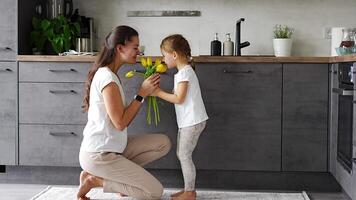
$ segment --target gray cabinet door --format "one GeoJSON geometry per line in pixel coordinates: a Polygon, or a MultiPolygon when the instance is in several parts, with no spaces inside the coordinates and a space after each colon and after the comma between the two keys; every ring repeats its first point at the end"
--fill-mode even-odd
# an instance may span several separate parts
{"type": "MultiPolygon", "coordinates": [[[[131,123],[128,128],[128,135],[146,134],[153,133],[161,133],[167,135],[170,139],[172,143],[172,149],[167,155],[160,159],[151,163],[144,167],[155,169],[181,169],[177,159],[175,151],[176,147],[177,127],[176,117],[174,107],[174,105],[161,99],[157,98],[158,100],[160,115],[161,120],[157,127],[154,123],[149,126],[146,121],[147,107],[147,97],[143,105],[140,109],[137,115],[131,123]]],[[[124,74],[129,71],[134,69],[139,70],[143,70],[142,66],[139,64],[135,65],[126,65],[121,68],[119,72],[120,78],[125,91],[126,102],[129,104],[132,100],[134,96],[137,92],[143,80],[143,78],[139,76],[135,76],[129,79],[124,77],[124,74]]],[[[173,88],[173,76],[176,71],[174,70],[170,70],[165,74],[161,74],[161,80],[160,87],[166,91],[171,92],[173,88]]]]}
{"type": "Polygon", "coordinates": [[[21,124],[19,127],[19,165],[46,166],[79,166],[79,151],[82,139],[82,132],[85,126],[81,125],[27,125],[21,124]]]}
{"type": "Polygon", "coordinates": [[[12,61],[16,61],[17,49],[17,1],[15,0],[0,0],[0,36],[1,34],[0,41],[0,60],[12,61]]]}
{"type": "Polygon", "coordinates": [[[210,64],[199,64],[196,68],[196,72],[200,81],[200,85],[204,102],[209,116],[206,129],[203,132],[199,141],[194,155],[195,163],[198,169],[246,170],[280,171],[281,155],[281,102],[282,64],[235,64],[237,63],[215,64],[210,64]]]}
{"type": "Polygon", "coordinates": [[[283,64],[283,100],[282,145],[282,171],[316,171],[327,172],[328,140],[327,128],[328,120],[328,64],[283,64]]]}
{"type": "Polygon", "coordinates": [[[15,62],[0,62],[0,89],[1,93],[0,98],[0,165],[12,165],[16,164],[16,138],[17,116],[16,118],[17,110],[17,68],[15,62]]]}
{"type": "Polygon", "coordinates": [[[84,83],[19,83],[19,123],[32,124],[85,124],[87,120],[87,114],[83,113],[81,108],[83,97],[84,87],[84,83]]]}

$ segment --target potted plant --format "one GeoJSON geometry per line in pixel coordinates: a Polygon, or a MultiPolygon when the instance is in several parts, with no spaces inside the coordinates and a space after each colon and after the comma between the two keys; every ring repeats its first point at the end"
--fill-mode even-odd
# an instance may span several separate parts
{"type": "Polygon", "coordinates": [[[285,25],[276,25],[273,32],[274,34],[273,44],[274,52],[276,57],[289,56],[291,55],[292,41],[292,36],[294,31],[295,30],[285,25]]]}
{"type": "Polygon", "coordinates": [[[47,41],[50,45],[50,50],[57,54],[61,53],[65,51],[69,51],[72,47],[74,49],[75,44],[75,40],[79,35],[80,31],[80,27],[79,23],[75,22],[75,23],[70,22],[70,20],[63,16],[58,16],[57,18],[51,19],[43,19],[33,18],[33,30],[31,33],[31,43],[35,46],[33,50],[35,55],[36,54],[43,51],[47,41]]]}
{"type": "Polygon", "coordinates": [[[80,27],[79,23],[75,22],[74,23],[70,22],[70,20],[63,16],[57,16],[59,17],[53,19],[49,21],[49,26],[46,32],[46,35],[48,40],[51,44],[53,51],[58,54],[64,52],[64,51],[68,51],[72,48],[74,49],[75,45],[75,41],[76,39],[79,35],[80,31],[80,27]]]}
{"type": "Polygon", "coordinates": [[[46,32],[47,26],[46,22],[43,20],[33,17],[32,21],[32,25],[33,29],[30,34],[31,34],[30,36],[33,54],[38,55],[40,55],[44,53],[44,47],[47,40],[45,32],[46,32]]]}

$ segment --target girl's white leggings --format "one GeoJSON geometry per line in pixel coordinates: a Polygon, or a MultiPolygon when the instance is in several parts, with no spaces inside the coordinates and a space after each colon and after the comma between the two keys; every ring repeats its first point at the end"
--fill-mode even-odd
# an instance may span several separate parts
{"type": "Polygon", "coordinates": [[[195,166],[192,160],[192,154],[195,148],[200,135],[204,129],[206,125],[206,121],[205,121],[198,124],[192,126],[181,128],[180,127],[178,131],[177,142],[177,155],[181,165],[184,181],[184,190],[187,191],[191,191],[195,190],[196,170],[195,166]]]}

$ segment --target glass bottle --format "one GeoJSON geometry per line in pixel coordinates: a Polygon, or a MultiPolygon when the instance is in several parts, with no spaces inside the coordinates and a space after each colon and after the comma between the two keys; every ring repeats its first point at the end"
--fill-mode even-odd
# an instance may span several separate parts
{"type": "Polygon", "coordinates": [[[349,28],[346,28],[342,30],[343,34],[343,36],[342,40],[340,44],[340,48],[341,47],[345,48],[352,47],[355,45],[354,36],[353,30],[349,28]]]}
{"type": "Polygon", "coordinates": [[[215,33],[215,37],[213,41],[211,41],[211,56],[221,56],[221,43],[218,39],[218,33],[215,33]]]}
{"type": "Polygon", "coordinates": [[[232,41],[231,40],[230,33],[227,33],[226,35],[226,39],[223,44],[223,55],[226,56],[232,56],[233,54],[234,45],[232,41]]]}

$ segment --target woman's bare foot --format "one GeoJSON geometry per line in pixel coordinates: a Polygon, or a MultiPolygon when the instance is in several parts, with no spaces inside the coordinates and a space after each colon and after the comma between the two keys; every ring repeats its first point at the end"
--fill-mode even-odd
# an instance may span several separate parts
{"type": "Polygon", "coordinates": [[[80,177],[80,185],[82,185],[83,181],[89,176],[87,175],[91,175],[89,173],[83,170],[82,172],[81,170],[80,177]]]}
{"type": "Polygon", "coordinates": [[[181,190],[181,191],[171,194],[170,197],[177,197],[183,193],[184,193],[184,190],[181,190]]]}
{"type": "Polygon", "coordinates": [[[178,196],[177,197],[173,197],[173,200],[196,200],[196,192],[194,191],[185,191],[178,196]]]}
{"type": "MultiPolygon", "coordinates": [[[[86,200],[90,199],[85,195],[93,188],[98,187],[102,187],[103,185],[103,179],[92,175],[88,173],[86,176],[84,172],[83,174],[87,177],[83,177],[83,181],[82,179],[81,184],[79,187],[79,190],[77,194],[77,199],[80,200],[86,200]]],[[[80,174],[82,175],[82,173],[80,174]]]]}

